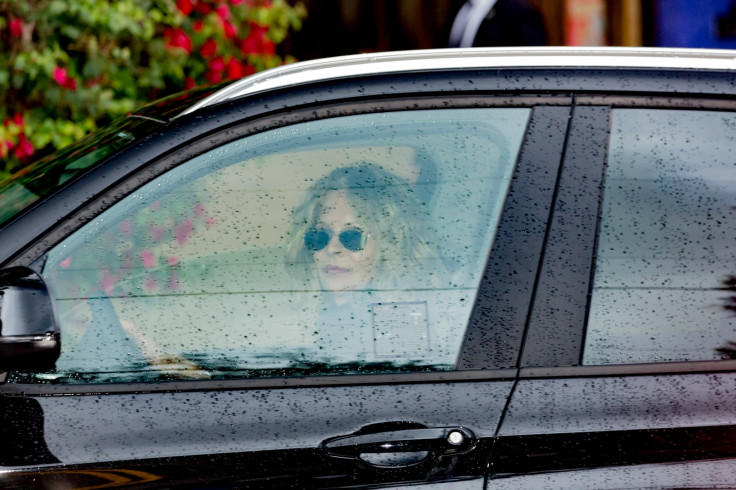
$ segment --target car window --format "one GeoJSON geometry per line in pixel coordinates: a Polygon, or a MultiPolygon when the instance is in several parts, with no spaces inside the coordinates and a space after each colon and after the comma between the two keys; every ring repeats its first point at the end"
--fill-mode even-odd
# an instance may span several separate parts
{"type": "Polygon", "coordinates": [[[142,187],[81,228],[49,252],[43,274],[50,287],[62,333],[62,353],[54,372],[17,375],[16,379],[63,382],[104,382],[191,378],[216,378],[453,370],[493,239],[528,119],[529,108],[432,110],[358,115],[307,122],[248,136],[196,157],[142,187]]]}
{"type": "Polygon", "coordinates": [[[608,160],[593,289],[583,359],[585,364],[600,364],[722,359],[736,357],[735,281],[736,267],[736,166],[733,155],[736,132],[736,115],[726,112],[637,109],[613,109],[608,160]]]}
{"type": "Polygon", "coordinates": [[[109,126],[91,134],[72,145],[56,153],[29,165],[7,179],[0,182],[0,225],[10,221],[35,203],[57,191],[74,179],[98,165],[112,154],[152,133],[163,125],[160,121],[129,116],[117,120],[109,126]]]}

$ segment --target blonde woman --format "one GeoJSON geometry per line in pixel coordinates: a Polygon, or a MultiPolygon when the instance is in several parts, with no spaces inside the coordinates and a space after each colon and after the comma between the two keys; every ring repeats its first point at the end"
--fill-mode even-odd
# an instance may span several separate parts
{"type": "MultiPolygon", "coordinates": [[[[386,302],[411,303],[415,290],[435,288],[444,277],[442,263],[433,250],[433,240],[426,206],[416,198],[414,185],[375,164],[358,163],[332,171],[311,186],[302,204],[297,207],[288,253],[293,272],[308,292],[318,291],[317,318],[314,333],[316,345],[332,359],[337,358],[353,361],[375,359],[375,310],[386,302]]],[[[397,317],[398,322],[408,321],[397,317]]]]}

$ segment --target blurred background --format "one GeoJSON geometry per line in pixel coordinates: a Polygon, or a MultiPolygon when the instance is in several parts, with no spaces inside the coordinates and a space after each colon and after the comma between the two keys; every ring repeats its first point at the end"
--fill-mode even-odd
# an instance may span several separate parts
{"type": "MultiPolygon", "coordinates": [[[[736,49],[736,3],[732,0],[525,0],[541,14],[547,33],[548,44],[560,46],[625,46],[723,48],[736,49]]],[[[308,13],[302,29],[291,37],[287,45],[294,56],[301,60],[330,56],[365,52],[447,47],[453,20],[465,0],[302,0],[308,13]]]]}
{"type": "MultiPolygon", "coordinates": [[[[0,0],[0,182],[14,173],[142,105],[187,89],[212,86],[286,63],[347,54],[448,47],[455,20],[467,2],[457,0],[0,0]]],[[[474,45],[627,46],[711,48],[736,48],[736,0],[468,0],[484,14],[474,45]]]]}

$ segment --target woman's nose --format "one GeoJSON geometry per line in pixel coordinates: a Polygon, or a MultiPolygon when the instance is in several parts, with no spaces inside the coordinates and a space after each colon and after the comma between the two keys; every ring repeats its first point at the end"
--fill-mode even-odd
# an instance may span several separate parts
{"type": "Polygon", "coordinates": [[[339,234],[335,234],[330,237],[326,249],[328,253],[334,254],[342,252],[343,247],[339,240],[339,234]]]}

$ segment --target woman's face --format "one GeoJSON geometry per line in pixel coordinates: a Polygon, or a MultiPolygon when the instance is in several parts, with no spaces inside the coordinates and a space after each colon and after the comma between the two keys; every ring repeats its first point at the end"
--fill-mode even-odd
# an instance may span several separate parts
{"type": "Polygon", "coordinates": [[[376,267],[377,247],[375,237],[371,237],[369,229],[365,227],[364,217],[356,216],[355,212],[348,202],[345,191],[331,191],[323,199],[321,214],[318,219],[314,229],[327,231],[330,239],[325,247],[313,252],[322,288],[332,291],[345,291],[365,288],[373,279],[376,267]],[[355,232],[362,232],[362,235],[355,232]]]}

